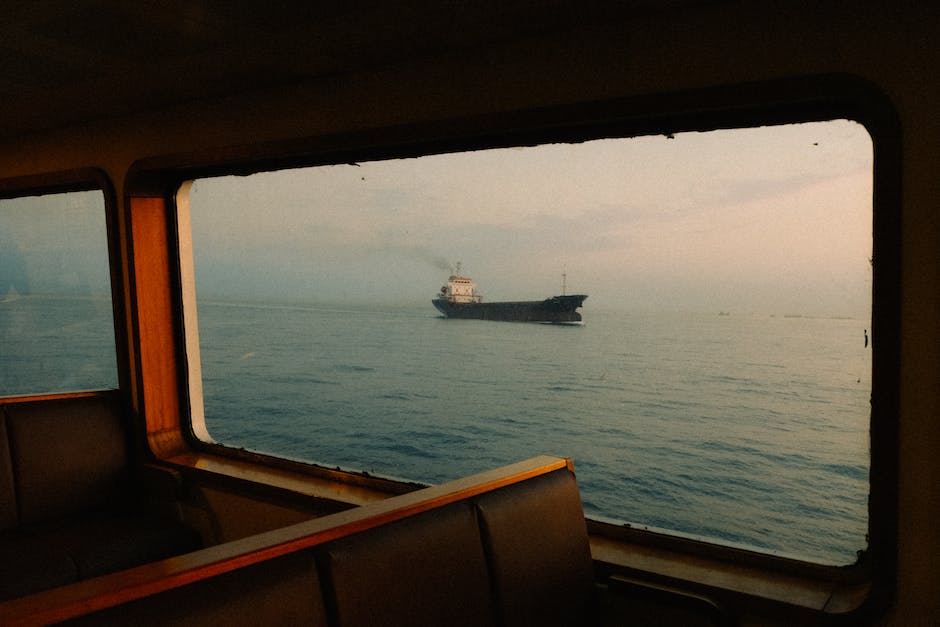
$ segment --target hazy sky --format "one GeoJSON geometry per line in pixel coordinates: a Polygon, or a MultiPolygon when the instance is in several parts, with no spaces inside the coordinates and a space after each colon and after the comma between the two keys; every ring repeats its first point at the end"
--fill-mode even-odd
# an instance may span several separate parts
{"type": "Polygon", "coordinates": [[[12,289],[22,293],[110,296],[110,276],[104,198],[101,191],[85,191],[52,194],[4,200],[0,200],[0,300],[12,289]]]}
{"type": "Polygon", "coordinates": [[[191,193],[197,293],[199,298],[420,305],[429,301],[447,279],[449,265],[461,260],[464,274],[472,277],[486,300],[535,299],[561,293],[561,273],[566,270],[568,293],[588,293],[584,311],[612,308],[866,316],[870,314],[872,229],[872,148],[868,134],[858,123],[832,122],[598,141],[463,153],[196,181],[191,193]]]}

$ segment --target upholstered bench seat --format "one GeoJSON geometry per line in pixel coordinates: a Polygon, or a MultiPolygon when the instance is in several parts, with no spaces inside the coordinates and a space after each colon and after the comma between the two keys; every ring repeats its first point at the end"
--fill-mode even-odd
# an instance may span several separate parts
{"type": "Polygon", "coordinates": [[[486,558],[475,512],[471,502],[458,502],[331,543],[317,551],[319,563],[331,590],[330,605],[336,612],[336,623],[345,627],[366,627],[372,625],[446,625],[456,627],[495,627],[495,617],[486,558]]]}
{"type": "Polygon", "coordinates": [[[12,599],[38,591],[64,585],[78,580],[78,568],[69,555],[58,548],[49,546],[43,541],[17,531],[0,531],[0,600],[12,599]]]}
{"type": "Polygon", "coordinates": [[[22,531],[51,548],[65,553],[75,562],[78,579],[84,579],[129,568],[144,563],[161,559],[200,548],[201,544],[198,535],[189,527],[179,522],[161,519],[148,514],[136,512],[101,511],[28,527],[22,531]]]}
{"type": "Polygon", "coordinates": [[[173,556],[199,548],[202,542],[196,533],[171,515],[162,515],[148,503],[147,484],[130,460],[127,437],[116,400],[101,395],[84,398],[4,404],[0,408],[0,600],[13,598],[173,556]]]}
{"type": "Polygon", "coordinates": [[[579,627],[596,623],[593,564],[578,488],[570,460],[544,456],[244,538],[0,604],[0,623],[35,625],[66,621],[70,625],[141,625],[171,627],[225,624],[304,625],[315,627],[413,627],[420,624],[477,627],[579,627]]]}

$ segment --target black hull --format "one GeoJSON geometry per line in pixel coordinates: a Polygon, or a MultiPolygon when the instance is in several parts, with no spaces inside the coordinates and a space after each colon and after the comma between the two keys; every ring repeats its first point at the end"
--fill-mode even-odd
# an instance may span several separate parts
{"type": "Polygon", "coordinates": [[[457,303],[442,299],[435,299],[431,302],[446,318],[472,319],[517,322],[573,323],[582,321],[581,314],[575,310],[581,306],[587,295],[567,295],[549,298],[542,301],[499,302],[483,303],[457,303]]]}

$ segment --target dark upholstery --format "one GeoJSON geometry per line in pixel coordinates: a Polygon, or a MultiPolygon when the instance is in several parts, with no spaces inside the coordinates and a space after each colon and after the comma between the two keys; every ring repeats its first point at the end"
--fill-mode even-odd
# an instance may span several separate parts
{"type": "Polygon", "coordinates": [[[23,527],[23,531],[70,555],[77,567],[79,579],[85,579],[129,568],[148,562],[155,561],[200,548],[201,543],[198,536],[192,529],[178,522],[165,520],[134,511],[94,511],[81,516],[74,516],[42,524],[23,527]]]}
{"type": "Polygon", "coordinates": [[[0,537],[0,599],[10,599],[95,576],[124,569],[196,549],[202,544],[195,532],[175,519],[155,515],[142,506],[144,486],[133,482],[124,427],[117,402],[110,397],[94,396],[83,398],[4,404],[0,411],[0,537]]]}
{"type": "Polygon", "coordinates": [[[496,605],[501,624],[507,627],[530,625],[584,625],[590,617],[592,581],[592,561],[584,517],[575,477],[571,472],[555,472],[484,494],[476,499],[482,536],[491,571],[496,605]]]}
{"type": "Polygon", "coordinates": [[[18,524],[18,518],[16,508],[15,487],[12,466],[12,460],[9,449],[9,441],[7,435],[5,414],[2,407],[0,407],[0,532],[6,529],[15,528],[18,524]]]}
{"type": "Polygon", "coordinates": [[[49,545],[43,541],[15,531],[0,532],[0,601],[16,598],[38,591],[71,583],[78,579],[78,569],[73,559],[67,553],[49,545]]]}
{"type": "Polygon", "coordinates": [[[126,496],[127,461],[125,436],[119,413],[113,402],[102,398],[90,398],[6,405],[7,427],[16,485],[19,525],[59,518],[77,512],[106,506],[126,496]]]}
{"type": "Polygon", "coordinates": [[[508,627],[527,625],[554,625],[577,626],[592,623],[593,568],[584,517],[574,473],[560,470],[486,493],[473,500],[460,502],[333,542],[319,549],[321,567],[336,626],[349,627],[380,625],[501,625],[508,627]]]}
{"type": "MultiPolygon", "coordinates": [[[[435,625],[451,627],[513,627],[521,625],[583,625],[596,623],[592,603],[593,577],[587,534],[575,477],[566,467],[493,489],[482,485],[483,494],[443,505],[439,487],[424,497],[420,491],[400,497],[406,502],[376,512],[367,507],[337,513],[334,524],[328,515],[317,520],[318,533],[337,539],[312,545],[279,533],[277,541],[283,549],[293,544],[294,552],[263,560],[266,547],[257,546],[252,557],[235,551],[227,558],[235,570],[192,583],[176,580],[177,587],[73,619],[77,625],[306,625],[338,627],[405,627],[435,625]]],[[[134,518],[140,514],[99,511],[3,531],[0,538],[21,534],[22,544],[0,545],[0,572],[6,580],[47,570],[46,577],[86,577],[131,566],[125,559],[154,560],[160,552],[194,539],[151,520],[134,518]],[[29,572],[18,567],[20,560],[28,564],[29,572]]],[[[182,566],[178,561],[135,572],[156,576],[182,566]]],[[[80,585],[63,591],[65,600],[82,593],[80,585]]],[[[36,584],[28,581],[24,587],[10,588],[14,596],[36,584]]],[[[219,547],[212,547],[212,560],[220,559],[219,547]]],[[[457,489],[470,491],[463,480],[457,489]]]]}
{"type": "Polygon", "coordinates": [[[431,625],[481,627],[494,624],[490,585],[474,510],[468,502],[458,502],[328,544],[318,551],[324,579],[333,593],[330,599],[336,625],[343,627],[397,626],[408,627],[431,625]]]}

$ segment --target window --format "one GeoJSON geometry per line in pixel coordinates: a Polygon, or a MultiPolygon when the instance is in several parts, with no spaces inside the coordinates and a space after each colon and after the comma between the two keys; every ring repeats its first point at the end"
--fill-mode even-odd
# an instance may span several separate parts
{"type": "Polygon", "coordinates": [[[198,352],[192,352],[194,430],[214,442],[314,463],[422,482],[440,482],[535,454],[552,453],[574,457],[587,516],[824,564],[851,564],[867,546],[871,372],[872,234],[872,142],[864,127],[847,119],[810,123],[485,150],[194,180],[179,193],[181,239],[191,243],[194,293],[184,304],[191,325],[198,307],[198,352]],[[588,295],[568,324],[550,325],[462,319],[438,301],[469,301],[470,283],[492,318],[560,307],[557,296],[588,295]]]}
{"type": "Polygon", "coordinates": [[[100,190],[67,192],[0,200],[0,396],[117,388],[117,373],[104,196],[100,190]]]}

